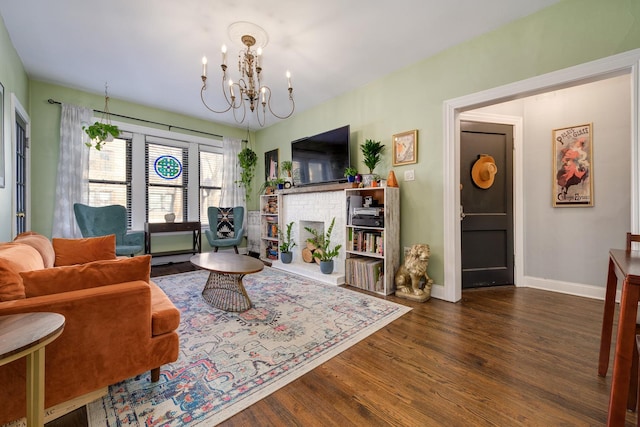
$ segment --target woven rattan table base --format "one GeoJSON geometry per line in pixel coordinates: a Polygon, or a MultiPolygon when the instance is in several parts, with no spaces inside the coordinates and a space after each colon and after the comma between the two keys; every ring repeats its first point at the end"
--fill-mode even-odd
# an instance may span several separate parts
{"type": "Polygon", "coordinates": [[[230,274],[214,272],[210,272],[210,274],[202,294],[205,301],[214,307],[225,311],[238,312],[242,312],[251,308],[252,303],[243,285],[242,280],[245,274],[230,274]]]}

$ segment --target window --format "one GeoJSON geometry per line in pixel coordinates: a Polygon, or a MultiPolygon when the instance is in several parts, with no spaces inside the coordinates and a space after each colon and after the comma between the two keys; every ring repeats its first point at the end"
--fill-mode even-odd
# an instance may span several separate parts
{"type": "Polygon", "coordinates": [[[222,179],[223,158],[222,153],[210,151],[204,151],[205,147],[201,146],[199,151],[200,207],[200,221],[204,224],[208,224],[208,207],[213,206],[220,206],[222,179]]]}
{"type": "Polygon", "coordinates": [[[127,207],[128,217],[128,225],[131,226],[131,139],[116,139],[103,145],[100,151],[93,149],[89,150],[89,206],[121,205],[127,207]]]}
{"type": "Polygon", "coordinates": [[[165,140],[160,143],[155,143],[161,139],[147,137],[145,155],[146,159],[147,207],[146,217],[148,222],[164,222],[166,213],[175,213],[175,222],[187,222],[188,196],[188,146],[178,141],[165,140]]]}

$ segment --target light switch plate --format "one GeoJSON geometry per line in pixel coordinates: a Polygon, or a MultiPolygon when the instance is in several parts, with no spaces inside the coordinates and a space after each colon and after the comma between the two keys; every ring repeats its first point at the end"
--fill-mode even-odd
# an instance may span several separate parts
{"type": "Polygon", "coordinates": [[[413,181],[415,178],[413,169],[409,170],[406,170],[404,173],[404,181],[413,181]]]}

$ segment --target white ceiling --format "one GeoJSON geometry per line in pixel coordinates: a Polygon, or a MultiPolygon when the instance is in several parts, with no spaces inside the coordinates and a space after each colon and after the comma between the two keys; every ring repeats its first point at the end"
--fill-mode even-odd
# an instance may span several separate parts
{"type": "MultiPolygon", "coordinates": [[[[241,46],[228,38],[228,25],[238,21],[252,22],[262,27],[270,38],[263,54],[263,82],[273,88],[274,101],[287,101],[285,71],[291,70],[297,112],[303,111],[391,72],[405,67],[462,42],[555,3],[559,0],[247,0],[102,0],[0,0],[0,11],[12,41],[30,78],[103,95],[106,81],[110,97],[236,126],[232,114],[214,114],[207,111],[200,101],[202,55],[209,58],[209,96],[220,95],[220,45],[227,44],[231,77],[237,80],[236,67],[232,66],[241,46]]],[[[285,102],[273,105],[276,112],[285,112],[289,104],[285,102]]],[[[267,125],[277,122],[275,118],[267,117],[267,125]]],[[[249,124],[256,129],[255,120],[249,124]]]]}

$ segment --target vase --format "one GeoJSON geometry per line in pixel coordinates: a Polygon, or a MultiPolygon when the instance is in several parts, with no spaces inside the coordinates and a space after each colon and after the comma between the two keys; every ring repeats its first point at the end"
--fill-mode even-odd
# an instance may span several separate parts
{"type": "Polygon", "coordinates": [[[281,252],[280,254],[280,258],[282,262],[283,263],[288,264],[292,262],[292,252],[281,252]]]}
{"type": "Polygon", "coordinates": [[[347,181],[351,183],[354,182],[355,182],[355,176],[353,176],[349,175],[348,177],[347,175],[347,181]]]}
{"type": "Polygon", "coordinates": [[[331,274],[333,271],[334,265],[334,261],[332,260],[328,260],[330,261],[320,261],[320,269],[323,274],[331,274]]]}
{"type": "Polygon", "coordinates": [[[167,223],[171,223],[175,221],[175,217],[176,217],[175,213],[167,213],[169,214],[165,214],[164,218],[167,223]]]}

